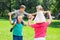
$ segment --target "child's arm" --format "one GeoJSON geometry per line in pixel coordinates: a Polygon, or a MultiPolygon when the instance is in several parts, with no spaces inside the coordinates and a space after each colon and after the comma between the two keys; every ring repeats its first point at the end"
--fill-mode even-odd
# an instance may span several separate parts
{"type": "Polygon", "coordinates": [[[12,19],[10,14],[9,18],[10,24],[12,23],[12,19]]]}
{"type": "Polygon", "coordinates": [[[49,18],[47,22],[49,22],[49,25],[52,21],[51,12],[50,11],[46,11],[48,12],[48,16],[49,18]]]}
{"type": "Polygon", "coordinates": [[[37,14],[38,13],[32,13],[33,16],[37,14]]]}
{"type": "Polygon", "coordinates": [[[49,9],[48,11],[43,11],[44,14],[48,13],[49,9]]]}
{"type": "Polygon", "coordinates": [[[13,14],[17,13],[17,10],[16,10],[12,12],[10,12],[9,11],[8,16],[12,16],[13,14]]]}

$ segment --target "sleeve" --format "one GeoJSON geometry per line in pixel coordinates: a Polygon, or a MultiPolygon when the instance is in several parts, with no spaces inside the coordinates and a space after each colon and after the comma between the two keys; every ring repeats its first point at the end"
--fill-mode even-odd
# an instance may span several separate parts
{"type": "Polygon", "coordinates": [[[26,12],[25,13],[24,11],[24,15],[27,16],[30,14],[26,12]]]}
{"type": "Polygon", "coordinates": [[[12,12],[10,13],[13,14],[17,13],[17,10],[16,10],[12,12]]]}

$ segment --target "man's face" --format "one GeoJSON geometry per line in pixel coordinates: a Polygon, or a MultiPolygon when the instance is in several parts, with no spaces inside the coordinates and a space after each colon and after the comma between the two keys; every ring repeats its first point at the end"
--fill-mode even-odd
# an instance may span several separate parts
{"type": "Polygon", "coordinates": [[[18,23],[21,23],[22,19],[22,16],[18,16],[17,21],[18,19],[18,23]]]}
{"type": "Polygon", "coordinates": [[[22,12],[22,14],[25,10],[25,8],[20,8],[20,12],[22,12]]]}

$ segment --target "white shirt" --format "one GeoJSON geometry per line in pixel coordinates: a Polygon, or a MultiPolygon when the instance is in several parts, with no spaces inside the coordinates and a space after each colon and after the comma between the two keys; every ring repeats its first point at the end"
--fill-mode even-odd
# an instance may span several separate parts
{"type": "Polygon", "coordinates": [[[39,23],[46,22],[46,19],[43,13],[43,11],[39,11],[38,13],[37,11],[37,14],[34,20],[35,23],[39,23]]]}

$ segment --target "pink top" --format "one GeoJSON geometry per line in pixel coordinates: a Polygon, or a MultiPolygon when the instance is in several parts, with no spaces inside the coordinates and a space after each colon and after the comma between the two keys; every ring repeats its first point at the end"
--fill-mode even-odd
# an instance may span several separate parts
{"type": "Polygon", "coordinates": [[[47,36],[46,35],[47,28],[49,24],[48,22],[44,22],[42,23],[38,23],[31,25],[34,29],[35,33],[35,38],[43,37],[47,36]]]}

